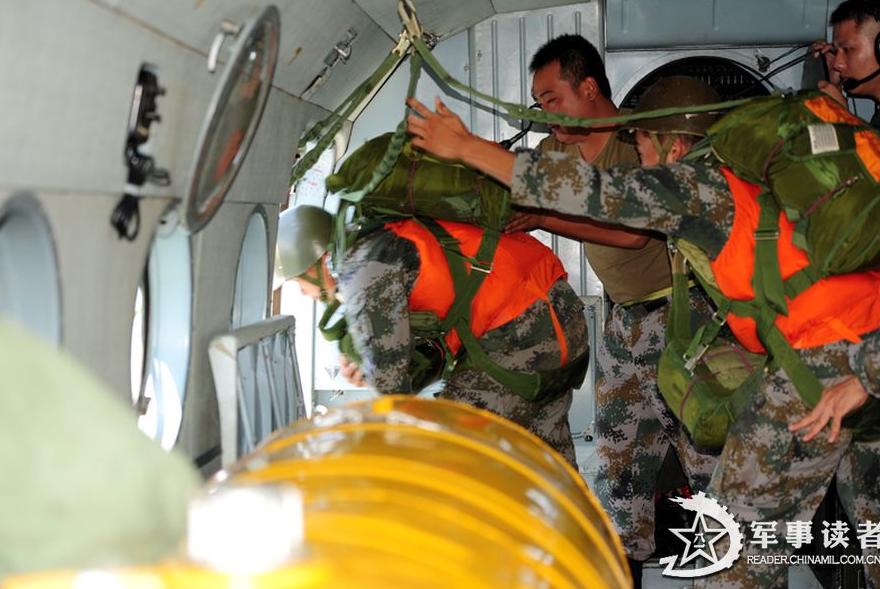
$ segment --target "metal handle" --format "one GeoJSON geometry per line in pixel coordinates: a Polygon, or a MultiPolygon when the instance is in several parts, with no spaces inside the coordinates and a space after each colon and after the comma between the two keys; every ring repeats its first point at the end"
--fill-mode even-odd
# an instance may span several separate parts
{"type": "Polygon", "coordinates": [[[213,40],[209,51],[207,67],[210,73],[214,73],[217,65],[221,48],[226,38],[230,36],[237,36],[243,27],[225,19],[221,24],[221,30],[216,35],[213,40]]]}

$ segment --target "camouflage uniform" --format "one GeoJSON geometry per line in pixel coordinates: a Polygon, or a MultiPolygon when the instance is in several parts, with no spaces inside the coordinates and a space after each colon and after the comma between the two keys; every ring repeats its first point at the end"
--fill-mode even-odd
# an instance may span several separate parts
{"type": "MultiPolygon", "coordinates": [[[[850,431],[845,429],[839,441],[829,444],[824,433],[807,444],[788,431],[787,426],[805,416],[809,411],[782,370],[768,373],[755,397],[731,429],[708,491],[727,507],[748,533],[752,521],[778,521],[776,530],[783,534],[779,544],[766,551],[747,541],[743,554],[732,568],[700,581],[704,586],[748,588],[785,586],[784,565],[749,565],[745,557],[750,554],[792,553],[794,548],[783,540],[787,521],[810,521],[833,476],[837,474],[837,485],[845,510],[854,526],[867,521],[880,522],[880,442],[853,442],[850,431]]],[[[516,204],[546,208],[605,221],[616,221],[632,227],[650,228],[694,242],[714,260],[726,242],[733,224],[734,206],[726,181],[716,165],[705,163],[682,164],[637,170],[601,172],[575,159],[567,159],[559,155],[522,151],[518,153],[511,187],[516,204]]],[[[870,395],[880,398],[880,330],[864,335],[861,343],[839,342],[797,352],[826,386],[843,376],[856,375],[870,395]]],[[[872,586],[880,586],[880,565],[865,566],[872,586]]],[[[863,552],[880,556],[875,548],[863,552]]]]}
{"type": "MultiPolygon", "coordinates": [[[[655,497],[658,474],[670,445],[675,449],[691,485],[696,490],[705,488],[717,459],[696,451],[663,401],[657,387],[657,366],[665,341],[665,328],[668,309],[664,301],[630,305],[625,302],[671,286],[671,275],[664,241],[653,238],[642,249],[630,249],[584,243],[587,258],[606,288],[614,304],[596,350],[596,447],[598,467],[593,490],[611,518],[629,557],[639,561],[647,560],[654,551],[655,497]]],[[[614,135],[591,164],[601,169],[622,165],[629,167],[639,164],[635,148],[614,135]]],[[[561,152],[580,158],[577,145],[561,143],[551,135],[539,144],[538,150],[561,152]]]]}
{"type": "MultiPolygon", "coordinates": [[[[661,465],[670,446],[674,447],[693,491],[705,489],[717,461],[715,456],[698,452],[690,442],[680,423],[668,409],[657,388],[657,367],[665,342],[665,330],[669,305],[648,311],[638,304],[628,307],[615,304],[605,329],[604,342],[598,349],[597,364],[601,371],[601,378],[596,388],[597,422],[599,470],[595,482],[595,493],[614,522],[629,557],[639,561],[647,560],[654,551],[655,497],[656,484],[661,465]]],[[[701,297],[692,297],[692,309],[702,317],[709,317],[708,303],[701,297]]]]}
{"type": "MultiPolygon", "coordinates": [[[[380,392],[410,392],[412,388],[408,372],[411,344],[408,302],[420,270],[420,258],[413,243],[381,228],[359,240],[345,257],[338,280],[350,331],[356,348],[362,357],[362,369],[369,383],[380,392]]],[[[542,438],[575,466],[575,454],[568,418],[572,390],[546,404],[528,401],[506,389],[483,372],[461,363],[455,367],[440,396],[491,411],[515,422],[542,438]]],[[[539,299],[515,319],[486,333],[478,340],[491,359],[504,368],[522,371],[535,371],[557,368],[560,364],[560,350],[547,304],[539,299]]],[[[575,358],[586,350],[587,335],[583,304],[565,280],[558,280],[547,294],[566,336],[569,358],[575,358]]]]}

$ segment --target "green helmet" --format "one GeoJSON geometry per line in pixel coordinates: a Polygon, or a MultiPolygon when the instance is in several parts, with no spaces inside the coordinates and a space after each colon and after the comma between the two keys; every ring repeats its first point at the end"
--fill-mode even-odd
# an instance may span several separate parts
{"type": "MultiPolygon", "coordinates": [[[[639,113],[668,108],[709,104],[722,101],[719,94],[710,86],[699,79],[685,76],[671,76],[661,79],[645,90],[633,112],[639,113]]],[[[708,128],[719,118],[718,113],[705,112],[703,113],[688,113],[634,121],[627,126],[632,129],[656,133],[672,133],[705,136],[708,128]]]]}
{"type": "Polygon", "coordinates": [[[285,210],[279,217],[276,247],[274,283],[276,287],[285,281],[300,276],[313,266],[329,248],[332,234],[332,216],[320,207],[301,205],[285,210]]]}

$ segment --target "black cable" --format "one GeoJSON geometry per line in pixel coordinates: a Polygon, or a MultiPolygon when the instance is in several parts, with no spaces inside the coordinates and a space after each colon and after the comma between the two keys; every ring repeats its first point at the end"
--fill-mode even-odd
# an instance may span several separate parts
{"type": "Polygon", "coordinates": [[[128,192],[125,192],[111,214],[110,223],[117,231],[119,238],[124,238],[132,242],[137,236],[139,232],[140,226],[139,197],[135,196],[128,192]]]}
{"type": "MultiPolygon", "coordinates": [[[[528,124],[524,127],[515,135],[509,138],[498,142],[499,145],[508,150],[518,141],[530,131],[534,121],[528,121],[528,124]]],[[[528,107],[529,109],[540,108],[539,103],[534,103],[528,107]]]]}
{"type": "Polygon", "coordinates": [[[791,54],[795,52],[800,49],[806,48],[811,46],[812,42],[797,45],[793,47],[776,57],[768,61],[768,66],[791,54]]]}
{"type": "Polygon", "coordinates": [[[751,85],[747,86],[729,99],[733,100],[737,99],[765,82],[771,77],[804,61],[810,57],[809,49],[803,56],[800,56],[789,61],[766,73],[754,81],[751,85]]]}

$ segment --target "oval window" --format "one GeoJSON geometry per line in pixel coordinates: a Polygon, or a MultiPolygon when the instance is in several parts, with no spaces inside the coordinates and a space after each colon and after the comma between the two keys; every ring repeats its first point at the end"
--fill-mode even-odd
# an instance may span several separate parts
{"type": "Polygon", "coordinates": [[[138,388],[136,405],[140,413],[138,424],[140,429],[168,450],[174,446],[180,430],[190,356],[192,285],[191,269],[192,265],[189,235],[177,221],[177,211],[173,210],[164,217],[153,241],[148,259],[145,285],[140,289],[143,305],[140,320],[146,328],[145,349],[139,359],[136,348],[136,333],[139,318],[136,310],[132,341],[132,366],[133,396],[136,374],[142,361],[143,384],[138,388]]]}
{"type": "Polygon", "coordinates": [[[61,341],[61,308],[58,270],[54,242],[49,224],[36,199],[29,195],[13,196],[0,210],[0,315],[19,323],[53,345],[59,345],[61,341]]]}
{"type": "Polygon", "coordinates": [[[231,325],[233,329],[261,321],[266,318],[269,298],[269,260],[267,226],[264,216],[259,209],[250,216],[242,244],[236,275],[231,325]]]}

